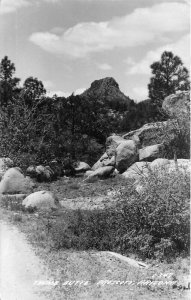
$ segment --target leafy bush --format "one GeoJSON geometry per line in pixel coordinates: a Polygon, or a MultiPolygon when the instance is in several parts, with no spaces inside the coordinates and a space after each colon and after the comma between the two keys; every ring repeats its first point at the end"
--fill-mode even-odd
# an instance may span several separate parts
{"type": "Polygon", "coordinates": [[[102,210],[94,210],[90,211],[80,210],[70,212],[68,216],[59,218],[52,226],[50,233],[53,244],[56,249],[65,248],[108,250],[124,253],[132,252],[137,254],[142,258],[157,258],[161,260],[170,258],[182,253],[189,253],[189,178],[188,173],[172,171],[171,173],[161,172],[154,171],[146,178],[141,179],[144,186],[141,194],[136,192],[135,188],[127,184],[127,190],[121,189],[121,193],[120,200],[115,208],[109,208],[102,210]]]}
{"type": "MultiPolygon", "coordinates": [[[[143,188],[141,194],[137,193],[133,193],[129,200],[123,202],[122,207],[124,218],[123,224],[128,225],[128,233],[123,238],[123,249],[130,249],[137,252],[144,257],[156,257],[161,259],[173,256],[181,252],[189,252],[189,210],[190,188],[190,179],[187,171],[172,171],[169,173],[164,170],[157,171],[157,170],[150,173],[147,178],[142,178],[142,184],[143,188]]],[[[125,192],[122,197],[128,199],[129,197],[127,192],[125,192]]]]}

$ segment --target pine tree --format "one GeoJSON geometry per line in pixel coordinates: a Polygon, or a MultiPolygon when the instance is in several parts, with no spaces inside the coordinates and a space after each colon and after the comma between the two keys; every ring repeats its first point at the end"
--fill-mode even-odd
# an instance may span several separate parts
{"type": "Polygon", "coordinates": [[[149,96],[152,100],[157,106],[161,107],[163,101],[166,96],[176,93],[176,91],[180,90],[184,91],[185,90],[189,90],[189,77],[188,70],[184,67],[182,62],[180,58],[176,56],[171,52],[165,51],[162,55],[160,61],[154,62],[151,66],[153,76],[151,77],[150,82],[148,86],[149,92],[149,96]]]}
{"type": "Polygon", "coordinates": [[[19,90],[18,85],[20,81],[20,79],[16,77],[13,77],[13,76],[15,72],[15,65],[9,60],[7,56],[6,56],[1,60],[0,67],[0,104],[1,108],[4,107],[6,107],[9,103],[13,102],[14,98],[18,92],[19,90]]]}

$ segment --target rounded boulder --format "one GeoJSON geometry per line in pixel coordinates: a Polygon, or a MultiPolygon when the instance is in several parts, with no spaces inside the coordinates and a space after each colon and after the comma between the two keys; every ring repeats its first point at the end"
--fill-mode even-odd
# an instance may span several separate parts
{"type": "Polygon", "coordinates": [[[59,202],[57,198],[52,192],[46,191],[38,191],[33,193],[28,196],[23,200],[22,205],[27,209],[31,208],[44,211],[54,209],[56,209],[60,207],[59,202]]]}
{"type": "Polygon", "coordinates": [[[34,183],[28,178],[23,175],[19,169],[20,168],[9,168],[5,173],[0,183],[0,194],[18,194],[22,193],[23,194],[27,194],[31,192],[33,187],[34,187],[34,183]]]}

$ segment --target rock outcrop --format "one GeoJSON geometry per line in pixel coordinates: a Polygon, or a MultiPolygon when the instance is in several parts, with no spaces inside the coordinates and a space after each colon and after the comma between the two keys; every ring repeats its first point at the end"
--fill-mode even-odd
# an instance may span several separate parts
{"type": "Polygon", "coordinates": [[[145,125],[138,129],[130,132],[124,135],[123,136],[124,139],[137,141],[138,144],[139,142],[139,147],[140,149],[145,147],[163,143],[164,141],[168,139],[169,140],[174,138],[174,126],[175,124],[173,120],[168,121],[152,123],[145,124],[145,125]]]}
{"type": "Polygon", "coordinates": [[[156,159],[161,157],[162,158],[164,154],[164,145],[162,144],[155,144],[157,145],[148,146],[141,149],[139,149],[139,161],[144,161],[144,160],[148,161],[152,161],[156,159]]]}
{"type": "Polygon", "coordinates": [[[140,178],[142,177],[140,176],[147,176],[149,172],[149,168],[150,164],[149,162],[136,162],[125,171],[125,172],[121,175],[127,179],[131,179],[136,180],[140,178]]]}
{"type": "Polygon", "coordinates": [[[98,178],[103,179],[110,177],[113,172],[114,172],[115,168],[112,166],[104,166],[106,167],[101,167],[97,169],[94,171],[87,171],[85,175],[88,177],[83,181],[89,182],[93,182],[98,179],[98,178]]]}
{"type": "Polygon", "coordinates": [[[83,162],[79,162],[76,167],[75,170],[76,174],[81,173],[85,173],[87,171],[91,169],[91,168],[87,163],[83,162]]]}
{"type": "Polygon", "coordinates": [[[137,181],[142,178],[146,178],[150,174],[148,173],[157,172],[163,172],[163,171],[168,173],[176,171],[185,172],[190,172],[191,170],[191,161],[187,159],[177,159],[177,161],[159,158],[151,162],[137,162],[135,163],[125,171],[125,172],[121,175],[127,179],[133,179],[137,181]]]}
{"type": "Polygon", "coordinates": [[[107,153],[108,157],[111,157],[116,155],[116,150],[119,145],[126,140],[120,136],[116,135],[111,135],[113,136],[109,136],[106,140],[106,155],[107,153]]]}
{"type": "Polygon", "coordinates": [[[187,91],[182,92],[180,91],[175,94],[169,95],[171,96],[166,97],[163,103],[162,107],[164,110],[170,117],[178,119],[181,118],[189,118],[190,116],[190,93],[191,92],[187,91]]]}
{"type": "Polygon", "coordinates": [[[121,173],[122,173],[135,162],[138,160],[138,153],[136,143],[132,140],[128,140],[130,141],[125,141],[119,144],[119,145],[116,149],[116,169],[121,173]]]}
{"type": "Polygon", "coordinates": [[[91,85],[92,86],[80,95],[86,97],[91,100],[93,96],[93,98],[98,98],[100,102],[102,100],[105,104],[118,101],[118,103],[125,104],[128,106],[132,101],[129,97],[126,96],[120,91],[118,83],[116,82],[114,78],[110,77],[109,77],[104,78],[99,80],[95,80],[91,85]]]}
{"type": "Polygon", "coordinates": [[[92,170],[94,171],[98,169],[99,168],[109,166],[115,166],[115,156],[109,157],[107,153],[105,152],[97,162],[92,166],[92,170]]]}

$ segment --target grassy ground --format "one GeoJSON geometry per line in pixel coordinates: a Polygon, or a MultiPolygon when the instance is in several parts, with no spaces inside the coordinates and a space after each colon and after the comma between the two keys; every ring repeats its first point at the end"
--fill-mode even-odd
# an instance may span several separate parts
{"type": "MultiPolygon", "coordinates": [[[[56,222],[57,217],[53,217],[51,220],[40,214],[29,214],[18,211],[15,206],[16,211],[11,211],[1,207],[1,218],[15,224],[20,230],[24,232],[34,247],[36,252],[48,265],[57,284],[46,297],[53,300],[73,299],[80,300],[102,299],[125,300],[130,299],[134,300],[139,299],[145,300],[156,299],[189,299],[188,290],[181,288],[181,285],[187,287],[187,277],[189,273],[189,258],[178,258],[169,264],[147,259],[146,263],[151,267],[148,269],[137,269],[118,259],[111,256],[106,251],[78,251],[74,249],[65,250],[67,249],[54,250],[49,232],[49,222],[56,222]],[[159,286],[155,286],[150,283],[140,287],[141,280],[160,281],[178,281],[178,285],[174,288],[168,284],[159,286]],[[70,286],[66,281],[75,281],[70,286]],[[132,281],[132,284],[123,283],[123,281],[132,281]],[[101,280],[105,280],[105,283],[100,283],[101,280]],[[76,283],[76,281],[81,281],[81,283],[76,283]]],[[[55,193],[64,206],[63,218],[67,210],[79,208],[83,206],[87,209],[102,208],[112,203],[112,198],[115,203],[118,196],[112,192],[128,187],[127,182],[119,177],[111,180],[99,181],[92,184],[86,184],[82,182],[82,178],[75,178],[69,179],[63,178],[55,182],[48,184],[38,184],[35,190],[49,190],[55,193]]]]}

